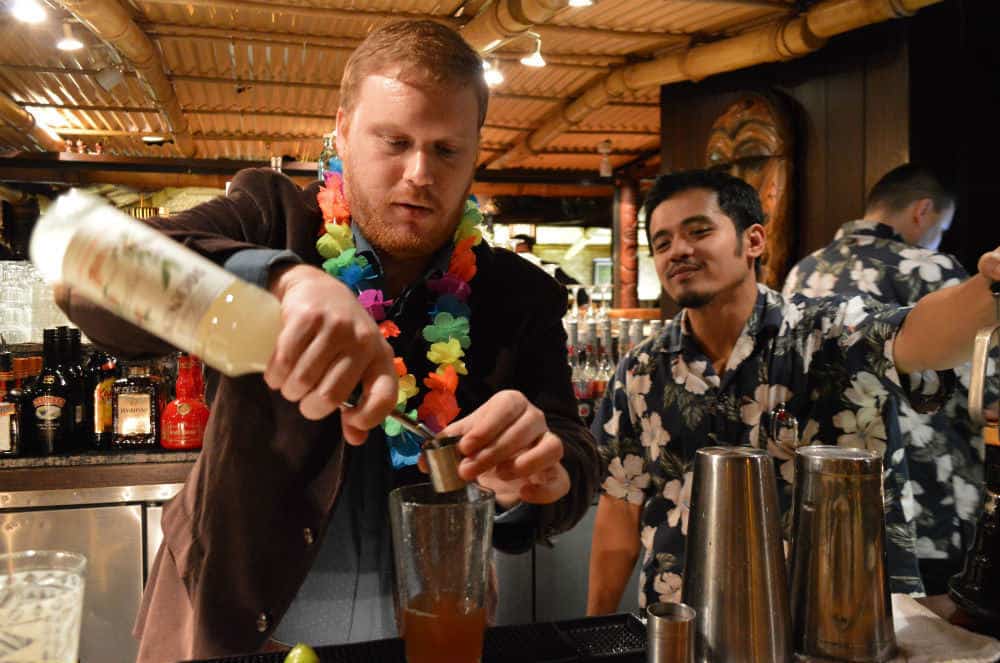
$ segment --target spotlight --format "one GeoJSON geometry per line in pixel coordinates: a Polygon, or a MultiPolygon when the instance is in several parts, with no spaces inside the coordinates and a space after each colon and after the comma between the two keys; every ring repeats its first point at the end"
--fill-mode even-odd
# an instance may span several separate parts
{"type": "Polygon", "coordinates": [[[595,2],[592,0],[569,0],[569,6],[572,7],[579,8],[592,6],[595,2]]]}
{"type": "Polygon", "coordinates": [[[69,23],[63,23],[63,37],[56,45],[59,50],[68,51],[74,51],[82,49],[84,45],[81,41],[74,36],[72,29],[69,23]]]}
{"type": "Polygon", "coordinates": [[[36,0],[15,0],[12,9],[13,16],[20,21],[33,24],[43,22],[46,18],[46,12],[36,0]]]}
{"type": "Polygon", "coordinates": [[[542,56],[540,51],[541,47],[541,37],[537,34],[533,32],[526,33],[535,40],[535,48],[531,55],[525,56],[520,59],[521,64],[526,66],[538,68],[546,66],[546,62],[542,56]]]}
{"type": "Polygon", "coordinates": [[[495,62],[492,64],[486,61],[483,62],[484,72],[484,79],[489,87],[494,87],[503,83],[504,77],[502,73],[495,62]]]}

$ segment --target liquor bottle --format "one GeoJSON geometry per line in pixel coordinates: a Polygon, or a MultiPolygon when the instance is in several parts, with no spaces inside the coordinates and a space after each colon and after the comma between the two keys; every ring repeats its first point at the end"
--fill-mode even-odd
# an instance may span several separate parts
{"type": "Polygon", "coordinates": [[[50,455],[70,452],[72,446],[69,434],[72,429],[72,412],[69,407],[69,387],[64,376],[58,367],[59,358],[56,334],[57,330],[53,328],[43,330],[43,368],[32,384],[28,397],[30,404],[29,411],[25,417],[28,421],[36,451],[39,455],[50,455]]]}
{"type": "Polygon", "coordinates": [[[83,380],[83,370],[79,363],[80,345],[80,331],[71,329],[67,326],[59,326],[56,333],[60,359],[59,369],[62,373],[67,383],[68,391],[68,407],[71,413],[72,425],[68,435],[69,445],[69,450],[78,451],[86,449],[84,422],[84,404],[85,390],[83,380]]]}
{"type": "Polygon", "coordinates": [[[111,395],[113,383],[119,376],[116,357],[99,350],[95,350],[90,356],[85,372],[86,397],[84,402],[85,410],[84,420],[89,434],[89,447],[94,450],[105,450],[110,448],[113,431],[113,421],[111,395]]]}
{"type": "Polygon", "coordinates": [[[129,365],[127,369],[127,377],[116,380],[112,387],[112,411],[113,433],[111,444],[112,449],[149,449],[157,447],[159,443],[159,409],[157,384],[150,378],[150,371],[147,365],[138,363],[129,365]]]}
{"type": "Polygon", "coordinates": [[[5,342],[0,342],[1,347],[0,352],[0,457],[10,457],[22,455],[22,393],[15,385],[12,354],[7,350],[5,342]]]}
{"type": "Polygon", "coordinates": [[[985,447],[985,474],[984,507],[977,523],[973,541],[966,553],[963,571],[949,580],[949,596],[968,613],[977,618],[994,622],[1000,621],[1000,428],[993,422],[983,428],[985,447]]]}
{"type": "Polygon", "coordinates": [[[35,225],[28,251],[41,276],[49,283],[70,283],[75,291],[122,318],[154,334],[182,350],[199,356],[209,365],[230,376],[263,371],[273,351],[280,326],[280,302],[269,292],[246,282],[138,220],[133,219],[97,197],[75,189],[57,199],[35,225]]]}
{"type": "Polygon", "coordinates": [[[178,368],[176,386],[176,398],[166,406],[162,417],[161,436],[161,447],[172,450],[201,449],[206,424],[209,416],[209,410],[203,399],[203,383],[196,371],[200,374],[200,365],[193,362],[191,357],[183,356],[178,359],[178,368]]]}

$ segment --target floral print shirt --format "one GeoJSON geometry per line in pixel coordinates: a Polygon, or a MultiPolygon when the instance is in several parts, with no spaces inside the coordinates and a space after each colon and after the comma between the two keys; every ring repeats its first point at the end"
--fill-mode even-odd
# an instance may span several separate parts
{"type": "MultiPolygon", "coordinates": [[[[912,506],[917,533],[917,555],[922,559],[949,559],[955,567],[960,564],[974,531],[982,499],[984,444],[980,431],[972,426],[968,414],[968,384],[970,368],[968,364],[956,370],[959,380],[953,396],[937,414],[919,414],[905,401],[900,402],[900,433],[906,450],[914,499],[912,506]]],[[[910,245],[889,225],[862,220],[849,222],[840,228],[832,243],[800,261],[788,276],[783,291],[786,297],[798,292],[810,297],[863,295],[886,304],[911,305],[929,293],[964,281],[969,275],[955,258],[938,252],[910,245]]]]}
{"type": "Polygon", "coordinates": [[[663,332],[640,343],[621,360],[591,427],[603,458],[602,494],[642,506],[639,536],[644,551],[638,603],[680,600],[694,456],[699,448],[717,445],[743,445],[767,449],[775,460],[779,496],[786,532],[790,515],[795,447],[819,442],[872,449],[884,454],[888,566],[892,591],[915,593],[924,591],[917,566],[915,528],[916,504],[898,424],[900,400],[907,396],[920,411],[936,407],[949,395],[954,376],[950,372],[917,374],[900,379],[892,359],[893,340],[909,309],[869,307],[862,298],[813,300],[799,297],[789,300],[759,284],[757,302],[720,376],[691,333],[684,311],[666,324],[663,332]],[[771,414],[780,404],[799,421],[799,439],[771,438],[771,414]]]}

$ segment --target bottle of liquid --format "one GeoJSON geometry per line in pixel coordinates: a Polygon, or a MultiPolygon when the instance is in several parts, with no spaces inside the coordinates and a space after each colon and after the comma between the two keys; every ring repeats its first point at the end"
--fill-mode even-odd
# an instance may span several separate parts
{"type": "Polygon", "coordinates": [[[113,423],[111,393],[113,384],[119,376],[116,357],[99,350],[95,350],[90,356],[85,372],[86,397],[84,402],[85,410],[84,420],[89,434],[89,447],[93,450],[106,450],[110,448],[113,431],[113,423]]]}
{"type": "Polygon", "coordinates": [[[69,433],[69,446],[71,451],[83,451],[86,447],[84,421],[84,393],[83,374],[79,356],[81,351],[80,332],[65,326],[58,326],[57,331],[57,345],[59,346],[60,362],[59,368],[67,382],[68,392],[68,406],[71,411],[72,427],[69,433]]]}
{"type": "Polygon", "coordinates": [[[6,343],[2,342],[0,352],[0,457],[14,457],[22,454],[22,396],[21,392],[15,385],[12,354],[6,349],[6,343]]]}
{"type": "Polygon", "coordinates": [[[176,385],[176,398],[166,406],[162,419],[161,447],[172,450],[188,450],[201,448],[206,424],[209,416],[209,410],[203,399],[203,384],[200,378],[200,365],[195,365],[190,356],[181,356],[178,360],[178,371],[176,385]]]}
{"type": "Polygon", "coordinates": [[[149,366],[139,363],[127,366],[127,377],[116,380],[112,387],[112,401],[113,435],[111,445],[112,449],[153,449],[159,445],[159,429],[160,415],[157,385],[150,377],[149,366]]]}
{"type": "Polygon", "coordinates": [[[984,506],[978,521],[972,543],[966,553],[963,571],[949,580],[949,594],[956,604],[975,617],[993,622],[1000,621],[1000,428],[994,423],[983,428],[985,447],[985,467],[984,506]]]}
{"type": "Polygon", "coordinates": [[[69,387],[65,378],[59,368],[59,357],[56,334],[58,330],[51,328],[43,330],[43,368],[33,383],[28,397],[30,404],[26,419],[30,420],[30,425],[36,453],[40,455],[50,455],[70,452],[72,448],[70,433],[72,429],[73,413],[69,406],[69,387]]]}
{"type": "Polygon", "coordinates": [[[28,251],[41,276],[49,283],[62,282],[104,308],[189,353],[198,355],[210,366],[229,376],[263,371],[273,351],[280,325],[280,304],[270,292],[243,281],[212,262],[123,213],[96,196],[73,189],[56,200],[36,224],[28,251]]]}

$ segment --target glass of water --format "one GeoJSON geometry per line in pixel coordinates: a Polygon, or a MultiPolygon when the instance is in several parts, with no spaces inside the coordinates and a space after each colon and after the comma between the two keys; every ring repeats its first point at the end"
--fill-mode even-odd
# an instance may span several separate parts
{"type": "Polygon", "coordinates": [[[77,663],[85,579],[86,558],[80,554],[62,551],[31,550],[0,555],[0,663],[77,663]]]}

